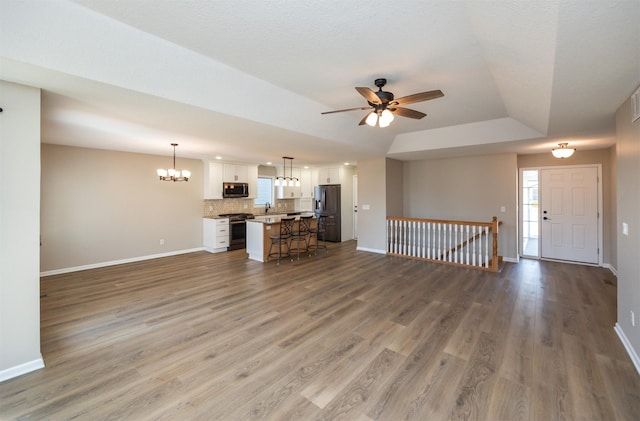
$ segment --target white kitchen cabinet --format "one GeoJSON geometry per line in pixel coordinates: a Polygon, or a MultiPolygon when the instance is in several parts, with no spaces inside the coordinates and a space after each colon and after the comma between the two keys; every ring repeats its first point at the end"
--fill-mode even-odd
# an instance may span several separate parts
{"type": "Polygon", "coordinates": [[[214,219],[208,218],[203,218],[203,241],[205,250],[214,253],[226,251],[229,244],[230,231],[229,230],[229,218],[218,218],[214,219]]]}
{"type": "Polygon", "coordinates": [[[223,197],[222,193],[223,187],[223,164],[204,160],[204,199],[222,199],[223,197]]]}
{"type": "Polygon", "coordinates": [[[300,198],[312,198],[314,190],[314,183],[312,177],[312,171],[309,169],[300,169],[300,180],[301,184],[300,189],[300,198]]]}
{"type": "Polygon", "coordinates": [[[335,168],[332,167],[328,168],[318,168],[318,184],[341,184],[340,173],[340,168],[335,168]]]}
{"type": "Polygon", "coordinates": [[[279,186],[277,187],[273,187],[275,188],[276,198],[279,199],[294,199],[299,197],[299,195],[300,187],[279,186]]]}
{"type": "Polygon", "coordinates": [[[248,166],[244,165],[224,164],[224,182],[249,182],[248,166]]]}
{"type": "Polygon", "coordinates": [[[249,198],[255,199],[257,197],[258,187],[258,165],[248,165],[247,168],[248,179],[247,182],[249,186],[249,198]]]}

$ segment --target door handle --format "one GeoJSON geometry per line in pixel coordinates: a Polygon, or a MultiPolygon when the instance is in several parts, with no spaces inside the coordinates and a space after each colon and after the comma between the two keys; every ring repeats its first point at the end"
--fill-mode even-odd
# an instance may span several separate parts
{"type": "Polygon", "coordinates": [[[543,216],[543,220],[551,220],[551,219],[545,216],[544,218],[543,216]]]}

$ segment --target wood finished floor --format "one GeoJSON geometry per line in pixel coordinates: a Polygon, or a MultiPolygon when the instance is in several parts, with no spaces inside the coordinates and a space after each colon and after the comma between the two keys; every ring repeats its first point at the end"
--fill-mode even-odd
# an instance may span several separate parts
{"type": "Polygon", "coordinates": [[[47,367],[0,384],[0,419],[161,420],[449,420],[638,420],[640,416],[640,378],[614,332],[616,317],[616,280],[607,269],[527,260],[507,266],[497,274],[356,251],[354,241],[330,245],[330,251],[301,261],[264,264],[247,260],[243,250],[214,255],[201,252],[43,278],[41,307],[42,353],[47,367]]]}

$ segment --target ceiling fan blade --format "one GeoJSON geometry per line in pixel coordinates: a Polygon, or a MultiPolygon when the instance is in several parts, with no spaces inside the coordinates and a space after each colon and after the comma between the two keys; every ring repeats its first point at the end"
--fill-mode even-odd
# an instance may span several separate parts
{"type": "Polygon", "coordinates": [[[321,114],[327,114],[344,112],[348,111],[361,110],[367,110],[373,108],[369,106],[370,107],[358,107],[354,108],[337,110],[333,111],[322,112],[321,114]]]}
{"type": "Polygon", "coordinates": [[[414,119],[420,119],[426,116],[426,114],[415,110],[400,107],[396,107],[394,108],[389,108],[389,109],[393,114],[397,115],[414,119]]]}
{"type": "Polygon", "coordinates": [[[371,103],[376,104],[381,104],[381,101],[374,91],[367,87],[356,87],[355,89],[366,99],[371,103]]]}
{"type": "Polygon", "coordinates": [[[430,100],[438,98],[445,96],[440,89],[431,91],[409,95],[404,97],[398,98],[391,102],[391,104],[396,105],[404,105],[419,102],[430,100]]]}
{"type": "Polygon", "coordinates": [[[362,119],[359,123],[359,126],[365,125],[366,123],[367,117],[368,117],[370,113],[367,113],[362,119]]]}

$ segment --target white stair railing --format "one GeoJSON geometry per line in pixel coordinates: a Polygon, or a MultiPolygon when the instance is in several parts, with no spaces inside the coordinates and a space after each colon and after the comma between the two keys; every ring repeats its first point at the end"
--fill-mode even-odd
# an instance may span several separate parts
{"type": "Polygon", "coordinates": [[[498,227],[501,223],[494,216],[491,222],[479,222],[457,221],[394,217],[387,217],[387,254],[427,260],[462,266],[472,267],[497,272],[502,258],[497,255],[498,243],[498,227]]]}

